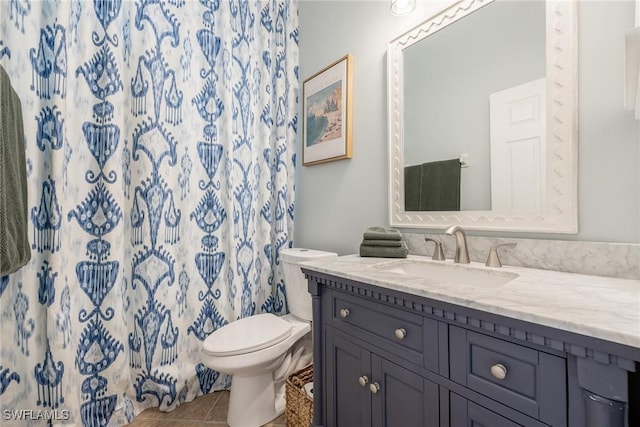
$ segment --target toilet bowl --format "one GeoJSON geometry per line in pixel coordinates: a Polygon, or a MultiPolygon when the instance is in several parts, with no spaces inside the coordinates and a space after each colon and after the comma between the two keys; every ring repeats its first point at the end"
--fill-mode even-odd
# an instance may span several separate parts
{"type": "MultiPolygon", "coordinates": [[[[295,345],[309,336],[311,328],[311,297],[307,290],[307,282],[298,265],[299,262],[325,257],[338,256],[334,253],[297,248],[289,248],[280,252],[290,314],[280,317],[267,313],[259,314],[232,322],[216,330],[205,339],[200,359],[204,365],[219,372],[232,375],[232,380],[227,422],[232,427],[249,427],[260,426],[279,416],[284,410],[285,405],[283,390],[278,390],[274,378],[274,370],[282,371],[283,362],[292,363],[290,351],[295,345]]],[[[311,360],[310,348],[308,353],[298,359],[311,360]]]]}

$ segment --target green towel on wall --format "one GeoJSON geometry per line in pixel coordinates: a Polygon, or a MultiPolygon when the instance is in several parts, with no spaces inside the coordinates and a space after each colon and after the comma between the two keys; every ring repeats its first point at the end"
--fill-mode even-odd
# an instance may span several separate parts
{"type": "Polygon", "coordinates": [[[400,247],[371,246],[361,244],[359,250],[361,257],[370,257],[393,258],[406,258],[409,252],[407,247],[406,242],[402,241],[400,247]]]}
{"type": "Polygon", "coordinates": [[[402,236],[399,230],[387,227],[376,226],[370,227],[365,230],[363,238],[365,239],[378,240],[401,240],[402,236]]]}
{"type": "Polygon", "coordinates": [[[11,274],[27,263],[31,255],[28,238],[28,210],[26,164],[22,110],[20,99],[12,87],[7,73],[0,64],[0,276],[11,274]]]}

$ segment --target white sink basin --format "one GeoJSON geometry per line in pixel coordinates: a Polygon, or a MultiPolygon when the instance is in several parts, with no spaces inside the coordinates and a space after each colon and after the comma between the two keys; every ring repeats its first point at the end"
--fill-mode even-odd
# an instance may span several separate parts
{"type": "Polygon", "coordinates": [[[406,259],[381,264],[371,265],[372,268],[382,271],[402,275],[418,277],[435,282],[443,282],[476,286],[501,286],[519,276],[515,273],[457,264],[452,264],[444,262],[432,262],[406,259]]]}

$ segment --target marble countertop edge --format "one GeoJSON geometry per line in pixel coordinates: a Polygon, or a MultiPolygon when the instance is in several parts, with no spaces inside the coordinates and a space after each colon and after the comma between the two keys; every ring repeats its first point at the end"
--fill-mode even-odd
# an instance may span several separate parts
{"type": "MultiPolygon", "coordinates": [[[[501,286],[480,287],[443,281],[434,281],[424,277],[394,273],[378,269],[386,264],[392,265],[402,259],[380,258],[362,258],[355,254],[333,258],[327,258],[301,263],[301,267],[319,272],[465,307],[617,343],[640,349],[640,280],[626,279],[507,266],[495,270],[478,263],[472,263],[461,267],[469,269],[486,271],[497,275],[512,274],[518,276],[501,286]]],[[[411,255],[405,260],[429,263],[442,263],[423,256],[411,255]]],[[[452,261],[443,261],[454,267],[452,261]]]]}

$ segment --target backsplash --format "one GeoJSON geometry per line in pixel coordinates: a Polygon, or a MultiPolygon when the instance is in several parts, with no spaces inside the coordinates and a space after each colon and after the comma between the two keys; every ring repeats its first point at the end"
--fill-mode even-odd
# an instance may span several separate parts
{"type": "MultiPolygon", "coordinates": [[[[485,263],[491,245],[503,243],[517,243],[516,247],[506,247],[498,249],[500,259],[503,265],[507,265],[584,274],[640,280],[640,244],[607,243],[576,241],[479,237],[467,235],[467,240],[470,260],[485,263]]],[[[453,237],[440,234],[403,233],[403,237],[407,243],[410,254],[429,256],[433,254],[434,244],[425,242],[423,237],[429,237],[441,241],[447,259],[452,259],[455,252],[455,241],[453,237]]]]}

